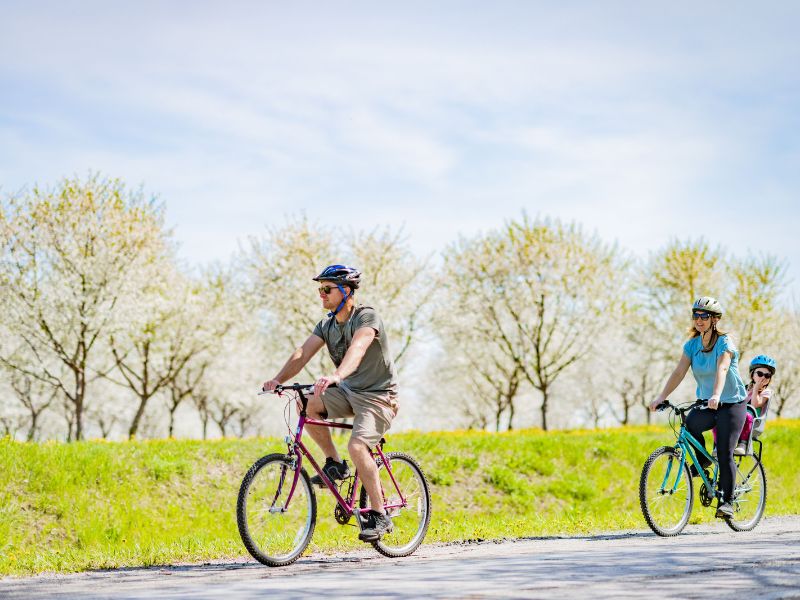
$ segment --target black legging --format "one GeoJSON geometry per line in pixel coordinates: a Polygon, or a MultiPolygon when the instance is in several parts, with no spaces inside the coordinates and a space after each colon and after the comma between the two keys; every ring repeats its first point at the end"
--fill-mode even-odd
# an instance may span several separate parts
{"type": "MultiPolygon", "coordinates": [[[[686,418],[686,427],[690,434],[705,447],[703,432],[717,426],[717,456],[719,463],[719,485],[723,495],[723,501],[729,503],[732,499],[736,466],[734,460],[733,453],[746,419],[747,403],[743,401],[735,404],[725,403],[718,406],[717,410],[707,409],[693,409],[686,418]]],[[[703,455],[697,456],[703,466],[708,466],[709,462],[703,455]]]]}

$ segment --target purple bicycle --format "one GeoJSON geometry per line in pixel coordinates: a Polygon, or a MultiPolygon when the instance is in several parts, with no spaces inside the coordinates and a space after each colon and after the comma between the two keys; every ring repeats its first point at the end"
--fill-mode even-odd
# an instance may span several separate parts
{"type": "MultiPolygon", "coordinates": [[[[296,430],[285,438],[288,448],[286,454],[274,453],[260,458],[249,470],[242,481],[237,502],[237,521],[240,534],[246,548],[255,559],[268,566],[283,566],[291,564],[299,558],[310,542],[316,525],[317,507],[315,492],[303,463],[306,458],[336,499],[334,517],[339,524],[347,525],[353,517],[361,530],[368,524],[365,515],[370,508],[368,496],[356,472],[337,485],[327,478],[302,441],[305,424],[352,430],[352,425],[308,418],[306,411],[308,401],[305,394],[313,393],[313,385],[295,384],[277,387],[274,392],[279,395],[290,393],[299,399],[301,409],[296,430]]],[[[378,466],[385,511],[392,520],[394,530],[371,544],[383,555],[391,557],[408,556],[418,548],[426,535],[430,520],[431,502],[428,482],[418,463],[406,453],[382,452],[383,438],[371,453],[378,466]]]]}

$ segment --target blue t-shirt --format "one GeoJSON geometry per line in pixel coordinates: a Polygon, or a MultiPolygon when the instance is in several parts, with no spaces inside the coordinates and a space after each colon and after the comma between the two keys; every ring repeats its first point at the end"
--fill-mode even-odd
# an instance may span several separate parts
{"type": "Polygon", "coordinates": [[[697,336],[687,341],[683,347],[683,351],[690,360],[692,371],[697,383],[696,398],[701,399],[708,399],[713,393],[718,358],[725,352],[729,352],[733,355],[720,398],[720,403],[736,403],[742,401],[746,398],[746,390],[738,370],[738,352],[729,336],[723,335],[718,338],[711,352],[702,352],[702,336],[697,336]]]}

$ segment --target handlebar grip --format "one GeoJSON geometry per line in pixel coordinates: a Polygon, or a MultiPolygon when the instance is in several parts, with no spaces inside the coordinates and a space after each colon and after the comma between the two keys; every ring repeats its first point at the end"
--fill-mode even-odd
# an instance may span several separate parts
{"type": "MultiPolygon", "coordinates": [[[[281,384],[276,386],[274,390],[270,391],[262,390],[257,395],[272,393],[278,394],[284,391],[297,391],[309,393],[309,392],[313,392],[314,384],[301,384],[296,383],[287,385],[281,384]]],[[[339,386],[335,383],[331,383],[328,387],[332,388],[339,386]]]]}

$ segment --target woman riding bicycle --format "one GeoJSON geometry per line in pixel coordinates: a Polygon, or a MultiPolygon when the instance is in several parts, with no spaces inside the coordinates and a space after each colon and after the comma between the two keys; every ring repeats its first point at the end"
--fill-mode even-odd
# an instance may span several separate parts
{"type": "MultiPolygon", "coordinates": [[[[722,305],[715,299],[710,297],[702,297],[693,304],[692,311],[693,325],[690,332],[691,338],[684,344],[682,355],[675,369],[668,379],[661,393],[649,404],[650,410],[656,410],[680,384],[690,367],[697,383],[696,398],[708,400],[708,408],[693,409],[687,417],[686,428],[695,439],[705,446],[703,433],[717,426],[717,445],[720,488],[722,493],[716,513],[717,518],[731,518],[734,513],[732,505],[735,472],[734,451],[746,417],[746,389],[738,371],[738,352],[729,336],[717,329],[717,324],[723,313],[722,305]]],[[[703,468],[709,465],[708,459],[699,454],[699,459],[703,468]]]]}

